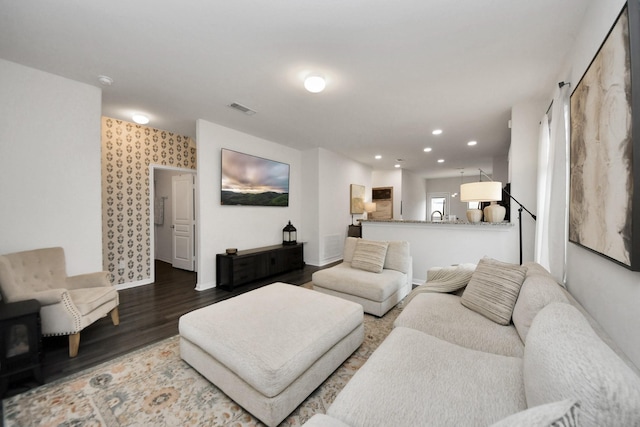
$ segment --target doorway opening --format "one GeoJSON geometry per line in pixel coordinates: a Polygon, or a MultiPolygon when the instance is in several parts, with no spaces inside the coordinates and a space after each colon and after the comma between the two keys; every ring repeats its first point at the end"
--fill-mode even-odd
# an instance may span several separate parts
{"type": "Polygon", "coordinates": [[[150,165],[150,199],[151,220],[149,225],[150,229],[150,278],[152,282],[156,282],[156,260],[168,264],[173,268],[189,271],[196,271],[198,253],[196,253],[197,242],[195,208],[195,183],[196,171],[192,169],[177,168],[159,165],[150,165]]]}

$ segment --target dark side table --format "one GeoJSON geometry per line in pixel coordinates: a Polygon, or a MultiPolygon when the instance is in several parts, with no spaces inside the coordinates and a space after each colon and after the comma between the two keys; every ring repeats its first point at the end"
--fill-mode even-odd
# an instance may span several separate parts
{"type": "Polygon", "coordinates": [[[362,236],[362,226],[360,225],[349,225],[348,228],[348,237],[354,237],[361,238],[362,236]]]}
{"type": "Polygon", "coordinates": [[[34,377],[41,385],[43,381],[41,364],[42,360],[42,348],[40,314],[40,303],[34,299],[10,303],[0,302],[0,398],[7,392],[10,377],[26,371],[32,371],[34,377]]]}

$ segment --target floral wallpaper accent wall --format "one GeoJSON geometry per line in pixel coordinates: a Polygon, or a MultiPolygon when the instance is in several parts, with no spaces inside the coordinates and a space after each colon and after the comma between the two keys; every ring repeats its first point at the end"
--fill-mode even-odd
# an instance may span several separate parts
{"type": "Polygon", "coordinates": [[[149,165],[154,164],[191,169],[196,169],[196,142],[188,137],[120,120],[102,117],[102,195],[103,239],[103,268],[110,273],[112,283],[119,284],[140,281],[150,278],[151,254],[151,244],[150,227],[151,221],[150,174],[149,165]]]}

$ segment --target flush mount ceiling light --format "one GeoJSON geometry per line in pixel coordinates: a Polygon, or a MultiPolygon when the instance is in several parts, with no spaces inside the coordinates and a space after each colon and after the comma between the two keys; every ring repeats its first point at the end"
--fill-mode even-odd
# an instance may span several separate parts
{"type": "Polygon", "coordinates": [[[473,146],[477,145],[477,141],[470,141],[466,144],[469,146],[473,146]]]}
{"type": "Polygon", "coordinates": [[[427,147],[422,150],[425,152],[431,152],[432,150],[432,148],[431,147],[427,147]]]}
{"type": "Polygon", "coordinates": [[[432,134],[435,135],[439,135],[443,133],[444,132],[440,129],[436,129],[432,131],[432,134]]]}
{"type": "Polygon", "coordinates": [[[446,161],[443,159],[438,159],[437,162],[439,163],[443,163],[446,161]]]}
{"type": "Polygon", "coordinates": [[[140,114],[135,114],[132,116],[132,120],[136,123],[143,125],[147,124],[149,123],[149,119],[147,116],[140,114]]]}
{"type": "Polygon", "coordinates": [[[104,86],[109,86],[113,84],[113,79],[107,76],[103,75],[99,75],[98,78],[99,83],[104,86]]]}
{"type": "Polygon", "coordinates": [[[321,76],[316,75],[312,75],[307,77],[304,81],[304,86],[306,90],[312,93],[317,93],[321,92],[325,89],[326,85],[325,79],[321,76]]]}
{"type": "Polygon", "coordinates": [[[379,160],[383,157],[381,155],[375,155],[375,159],[379,160]]]}

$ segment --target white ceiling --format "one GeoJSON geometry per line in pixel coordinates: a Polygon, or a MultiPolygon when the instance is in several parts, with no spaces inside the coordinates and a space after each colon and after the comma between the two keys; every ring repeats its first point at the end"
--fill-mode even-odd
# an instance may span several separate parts
{"type": "Polygon", "coordinates": [[[103,88],[103,115],[128,120],[133,112],[144,112],[152,118],[149,126],[195,137],[195,121],[200,118],[302,150],[319,146],[380,169],[391,169],[399,157],[403,167],[426,177],[459,176],[460,170],[476,174],[478,166],[491,171],[491,157],[506,154],[510,140],[508,125],[511,107],[519,102],[550,97],[589,0],[271,0],[267,1],[233,0],[113,0],[105,2],[74,0],[0,0],[0,57],[98,87],[97,75],[113,77],[114,85],[103,88]],[[318,95],[303,90],[303,76],[317,72],[327,77],[327,89],[318,95]],[[258,111],[249,117],[226,106],[234,101],[258,111]],[[445,130],[439,137],[430,134],[435,127],[445,130]],[[466,142],[477,139],[477,147],[467,148],[466,142]],[[422,151],[427,145],[434,149],[430,154],[422,151]],[[381,153],[383,160],[372,158],[381,153]]]}

